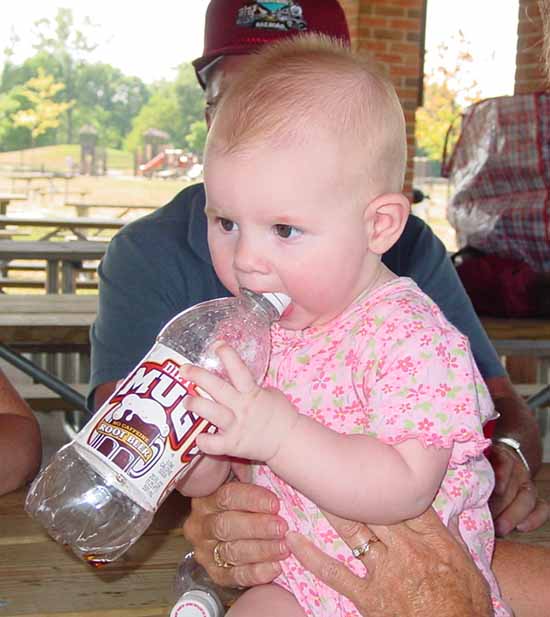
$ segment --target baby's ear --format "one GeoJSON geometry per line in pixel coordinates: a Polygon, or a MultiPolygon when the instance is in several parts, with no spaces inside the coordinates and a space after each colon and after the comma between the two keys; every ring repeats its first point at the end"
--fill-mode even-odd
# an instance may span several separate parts
{"type": "Polygon", "coordinates": [[[382,255],[386,252],[394,245],[401,235],[410,212],[410,203],[404,194],[400,193],[387,193],[379,196],[369,203],[364,212],[364,219],[368,242],[368,246],[369,250],[376,254],[382,255]]]}

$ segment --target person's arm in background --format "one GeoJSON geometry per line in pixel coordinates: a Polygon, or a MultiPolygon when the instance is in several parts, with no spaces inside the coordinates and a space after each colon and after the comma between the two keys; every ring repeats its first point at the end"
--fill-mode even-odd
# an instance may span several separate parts
{"type": "Polygon", "coordinates": [[[521,396],[517,394],[479,320],[443,244],[425,223],[412,215],[400,240],[384,257],[384,263],[399,275],[411,277],[440,307],[446,316],[469,340],[477,364],[490,392],[496,409],[501,414],[495,429],[495,437],[508,436],[518,439],[531,471],[530,475],[518,456],[507,446],[494,446],[491,458],[496,477],[496,486],[491,502],[497,533],[503,535],[517,527],[522,531],[529,531],[540,526],[549,518],[548,506],[541,500],[537,499],[536,490],[531,480],[542,462],[542,444],[536,420],[521,396]]]}
{"type": "Polygon", "coordinates": [[[0,369],[0,496],[12,491],[22,486],[34,478],[39,469],[42,455],[41,437],[38,423],[27,403],[23,400],[0,369]]]}

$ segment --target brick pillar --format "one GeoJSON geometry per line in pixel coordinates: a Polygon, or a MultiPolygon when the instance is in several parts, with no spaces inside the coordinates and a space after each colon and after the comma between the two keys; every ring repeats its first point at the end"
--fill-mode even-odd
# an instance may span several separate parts
{"type": "Polygon", "coordinates": [[[413,173],[413,159],[415,147],[415,112],[417,107],[419,92],[422,86],[421,69],[422,28],[425,17],[425,0],[340,0],[347,16],[354,49],[363,50],[369,52],[392,80],[399,96],[404,109],[407,126],[408,150],[409,154],[405,190],[410,193],[413,173]]]}
{"type": "Polygon", "coordinates": [[[518,38],[516,62],[515,93],[519,94],[543,90],[548,88],[544,70],[544,64],[542,58],[542,23],[537,0],[519,0],[518,38]]]}

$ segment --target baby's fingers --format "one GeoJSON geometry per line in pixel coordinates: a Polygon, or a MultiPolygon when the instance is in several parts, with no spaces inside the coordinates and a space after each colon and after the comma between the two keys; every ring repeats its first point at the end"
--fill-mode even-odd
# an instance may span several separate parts
{"type": "Polygon", "coordinates": [[[235,350],[227,344],[221,342],[216,345],[215,350],[226,370],[228,376],[231,382],[237,391],[244,393],[249,392],[256,387],[256,383],[250,371],[235,350]]]}
{"type": "Polygon", "coordinates": [[[210,455],[230,455],[226,437],[219,433],[212,434],[206,433],[200,433],[196,439],[196,443],[199,449],[204,453],[210,455]]]}
{"type": "Polygon", "coordinates": [[[232,385],[227,382],[217,375],[203,368],[189,364],[181,365],[180,373],[183,378],[193,383],[210,395],[216,401],[228,406],[233,399],[235,394],[235,390],[232,385]]]}
{"type": "Polygon", "coordinates": [[[234,420],[234,415],[232,411],[226,407],[210,399],[196,396],[186,397],[184,405],[187,410],[203,418],[220,429],[225,430],[229,427],[234,420]]]}

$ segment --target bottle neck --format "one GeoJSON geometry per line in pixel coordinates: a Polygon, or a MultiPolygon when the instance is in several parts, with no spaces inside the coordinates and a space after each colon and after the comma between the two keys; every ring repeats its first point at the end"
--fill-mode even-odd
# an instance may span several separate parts
{"type": "Polygon", "coordinates": [[[241,288],[240,293],[240,297],[250,310],[265,317],[270,324],[271,324],[280,319],[280,315],[276,308],[263,296],[245,288],[241,288]]]}

